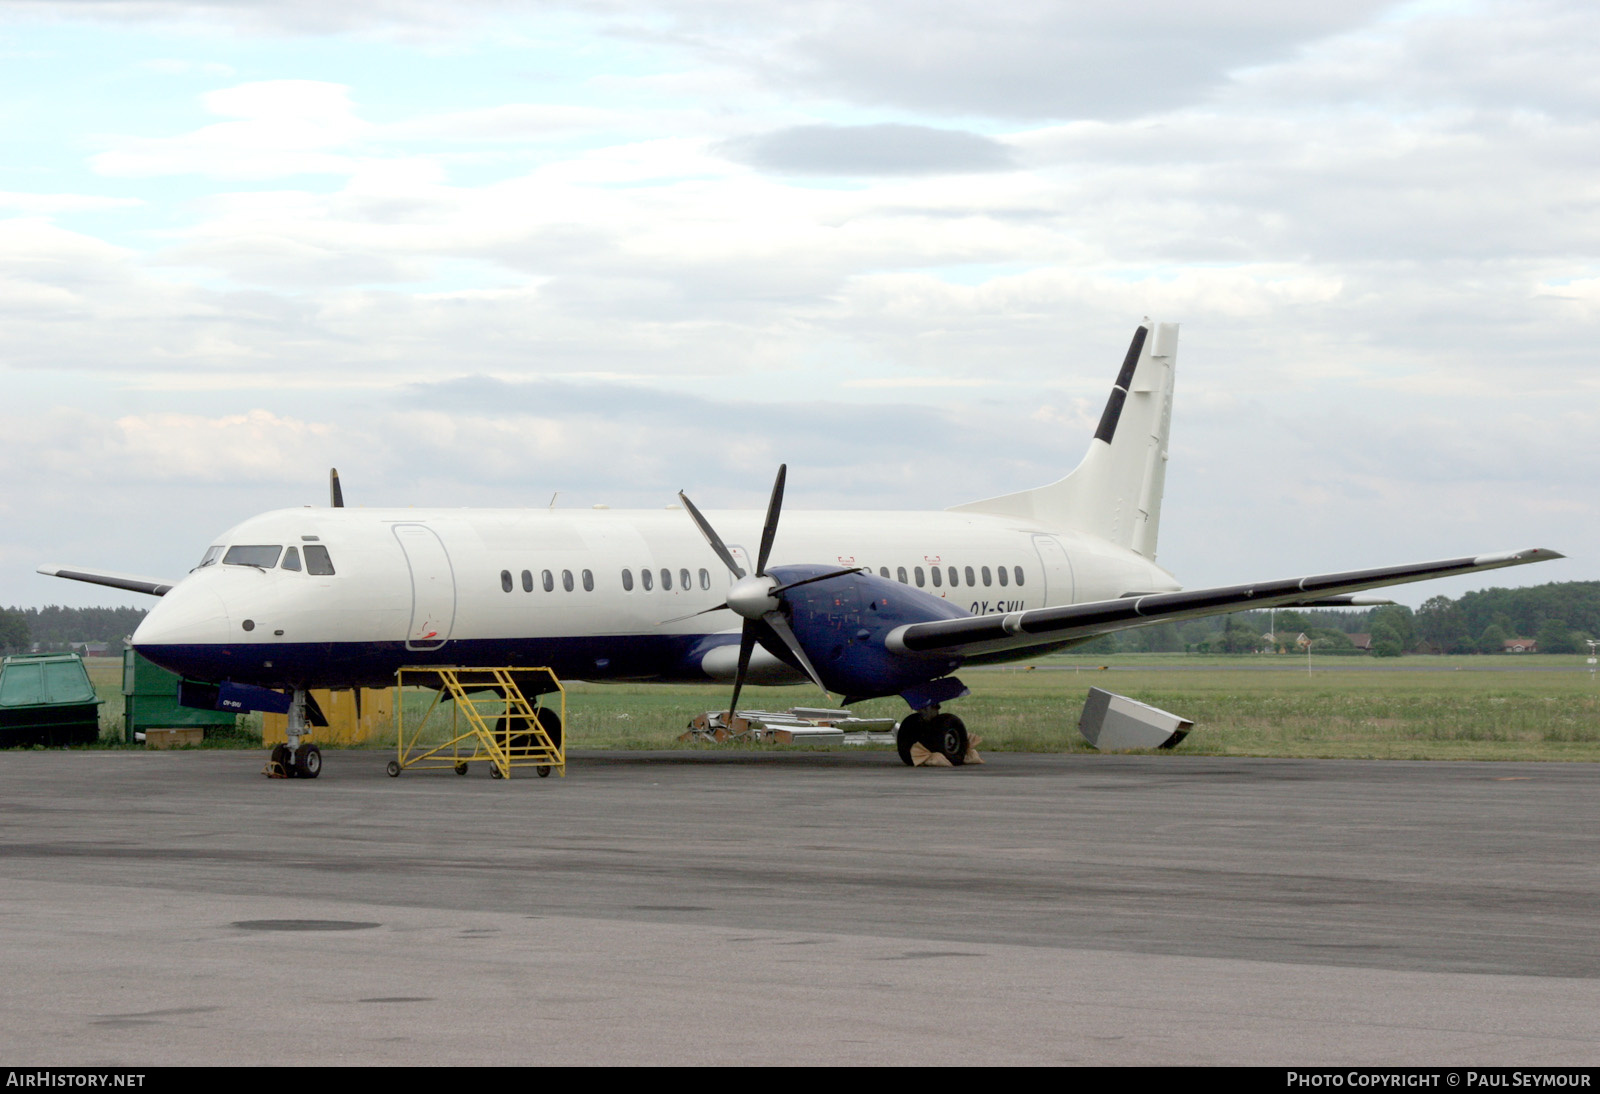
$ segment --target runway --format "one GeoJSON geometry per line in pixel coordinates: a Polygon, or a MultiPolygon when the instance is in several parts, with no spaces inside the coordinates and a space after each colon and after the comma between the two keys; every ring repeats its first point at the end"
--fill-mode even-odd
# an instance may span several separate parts
{"type": "Polygon", "coordinates": [[[994,754],[981,768],[909,771],[890,753],[578,752],[565,779],[492,781],[484,771],[383,773],[386,753],[331,751],[319,781],[266,781],[260,753],[0,752],[1,1059],[7,1064],[356,1063],[1591,1064],[1600,1060],[1600,866],[1594,765],[1306,761],[994,754]]]}

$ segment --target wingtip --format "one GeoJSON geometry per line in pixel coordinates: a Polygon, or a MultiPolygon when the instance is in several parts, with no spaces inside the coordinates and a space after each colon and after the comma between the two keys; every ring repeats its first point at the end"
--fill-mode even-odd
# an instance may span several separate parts
{"type": "Polygon", "coordinates": [[[1499,564],[1510,564],[1527,563],[1565,558],[1564,554],[1550,549],[1542,548],[1532,548],[1521,550],[1486,554],[1474,557],[1474,565],[1485,566],[1499,564]]]}

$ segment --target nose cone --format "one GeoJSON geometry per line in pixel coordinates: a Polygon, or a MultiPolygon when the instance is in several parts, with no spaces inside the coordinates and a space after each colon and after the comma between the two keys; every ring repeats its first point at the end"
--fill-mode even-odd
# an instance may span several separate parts
{"type": "Polygon", "coordinates": [[[182,675],[207,679],[215,676],[222,648],[232,638],[226,605],[204,579],[191,578],[171,589],[146,616],[132,636],[131,643],[141,654],[162,667],[182,675]]]}

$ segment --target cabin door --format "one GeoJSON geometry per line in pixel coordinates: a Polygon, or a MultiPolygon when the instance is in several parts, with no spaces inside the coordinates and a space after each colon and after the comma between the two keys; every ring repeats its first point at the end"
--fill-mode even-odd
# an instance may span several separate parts
{"type": "Polygon", "coordinates": [[[1066,551],[1055,537],[1046,535],[1033,535],[1033,542],[1041,561],[1046,583],[1043,604],[1048,605],[1062,605],[1074,603],[1075,593],[1073,571],[1066,551]]]}
{"type": "Polygon", "coordinates": [[[392,530],[406,556],[412,584],[412,611],[406,645],[407,650],[428,651],[440,649],[451,636],[456,608],[456,593],[452,566],[444,545],[436,532],[423,524],[396,524],[392,530]]]}

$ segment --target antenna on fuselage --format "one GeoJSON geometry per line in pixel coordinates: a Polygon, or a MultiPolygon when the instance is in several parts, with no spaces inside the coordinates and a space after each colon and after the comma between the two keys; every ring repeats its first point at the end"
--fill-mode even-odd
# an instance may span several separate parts
{"type": "Polygon", "coordinates": [[[344,507],[344,501],[338,473],[336,468],[330,468],[330,507],[340,508],[344,507]]]}

